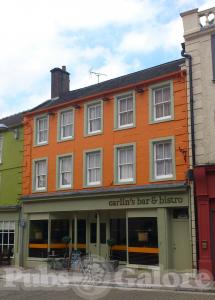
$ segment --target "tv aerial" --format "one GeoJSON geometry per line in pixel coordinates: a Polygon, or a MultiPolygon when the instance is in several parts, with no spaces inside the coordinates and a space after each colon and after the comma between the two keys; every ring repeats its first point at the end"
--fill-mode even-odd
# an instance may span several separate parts
{"type": "Polygon", "coordinates": [[[107,74],[96,72],[94,72],[92,68],[89,70],[90,75],[92,75],[92,74],[96,76],[97,76],[98,84],[100,81],[100,76],[107,76],[107,74]]]}

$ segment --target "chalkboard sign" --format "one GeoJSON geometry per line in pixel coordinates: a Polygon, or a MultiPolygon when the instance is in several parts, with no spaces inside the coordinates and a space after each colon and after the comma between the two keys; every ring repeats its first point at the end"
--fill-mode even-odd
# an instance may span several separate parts
{"type": "Polygon", "coordinates": [[[71,269],[77,271],[79,270],[79,266],[81,253],[80,251],[73,251],[71,254],[71,269]]]}

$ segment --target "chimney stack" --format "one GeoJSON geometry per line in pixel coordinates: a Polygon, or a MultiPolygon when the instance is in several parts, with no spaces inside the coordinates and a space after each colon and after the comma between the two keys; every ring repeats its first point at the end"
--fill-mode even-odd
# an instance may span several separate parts
{"type": "Polygon", "coordinates": [[[66,70],[66,66],[62,66],[62,70],[61,68],[55,68],[50,71],[51,73],[51,98],[59,97],[60,96],[65,93],[69,91],[70,87],[70,78],[69,80],[70,72],[69,74],[66,70]]]}

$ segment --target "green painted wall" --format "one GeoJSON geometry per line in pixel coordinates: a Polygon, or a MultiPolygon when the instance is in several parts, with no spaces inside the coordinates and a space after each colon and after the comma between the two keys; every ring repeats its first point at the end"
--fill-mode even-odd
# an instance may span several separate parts
{"type": "Polygon", "coordinates": [[[15,140],[14,133],[12,130],[0,133],[4,137],[3,148],[3,153],[2,162],[0,165],[0,206],[7,205],[16,205],[21,194],[22,188],[22,172],[23,150],[23,128],[18,126],[19,134],[19,138],[15,140]]]}

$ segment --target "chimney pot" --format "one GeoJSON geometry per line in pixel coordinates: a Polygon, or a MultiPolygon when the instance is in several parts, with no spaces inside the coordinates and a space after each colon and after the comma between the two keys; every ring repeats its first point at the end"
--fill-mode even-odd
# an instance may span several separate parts
{"type": "Polygon", "coordinates": [[[61,68],[55,68],[50,71],[51,73],[51,98],[59,97],[60,96],[65,93],[69,91],[70,85],[70,75],[66,70],[66,66],[62,66],[62,70],[61,68]]]}

